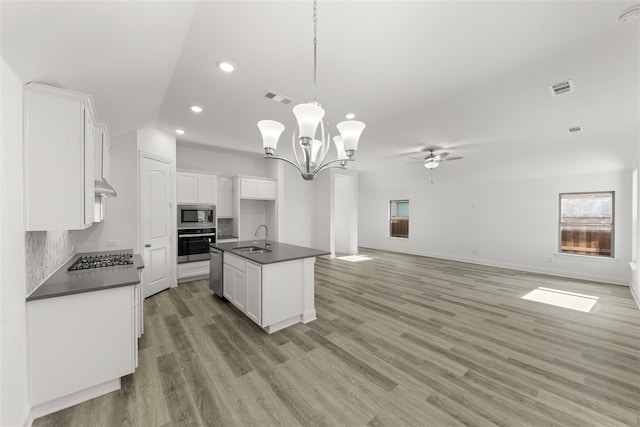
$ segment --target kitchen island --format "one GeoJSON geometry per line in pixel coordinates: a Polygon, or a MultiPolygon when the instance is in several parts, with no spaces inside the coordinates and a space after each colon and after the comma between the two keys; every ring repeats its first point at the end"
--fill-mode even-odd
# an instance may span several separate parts
{"type": "Polygon", "coordinates": [[[272,333],[300,322],[307,323],[316,319],[314,296],[314,266],[316,257],[330,254],[325,251],[277,242],[270,242],[265,246],[265,240],[210,244],[212,248],[223,251],[223,296],[268,333],[272,333]]]}

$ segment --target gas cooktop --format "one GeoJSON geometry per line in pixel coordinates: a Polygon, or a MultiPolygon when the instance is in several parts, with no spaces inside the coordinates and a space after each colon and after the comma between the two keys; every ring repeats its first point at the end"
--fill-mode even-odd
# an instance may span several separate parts
{"type": "Polygon", "coordinates": [[[119,266],[117,267],[125,267],[132,266],[134,262],[133,259],[133,250],[125,250],[127,251],[103,252],[83,254],[66,270],[70,271],[76,271],[90,269],[119,266]]]}

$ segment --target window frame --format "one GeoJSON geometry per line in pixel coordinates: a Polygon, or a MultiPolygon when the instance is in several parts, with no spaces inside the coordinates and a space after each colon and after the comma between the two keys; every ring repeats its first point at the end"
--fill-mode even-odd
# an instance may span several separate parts
{"type": "Polygon", "coordinates": [[[391,238],[409,239],[409,230],[410,214],[411,213],[407,212],[407,230],[406,235],[394,235],[392,232],[392,222],[394,217],[392,215],[392,203],[406,203],[409,211],[410,199],[390,199],[388,206],[388,237],[391,238]]]}
{"type": "Polygon", "coordinates": [[[615,259],[615,190],[608,190],[606,191],[595,191],[573,192],[558,193],[558,254],[572,256],[583,256],[592,257],[595,259],[615,259]],[[611,194],[611,222],[605,225],[609,225],[611,229],[611,251],[609,255],[603,254],[578,254],[567,252],[562,250],[562,227],[568,225],[603,225],[603,224],[576,223],[574,222],[562,222],[562,197],[569,195],[580,195],[583,194],[611,194]]]}

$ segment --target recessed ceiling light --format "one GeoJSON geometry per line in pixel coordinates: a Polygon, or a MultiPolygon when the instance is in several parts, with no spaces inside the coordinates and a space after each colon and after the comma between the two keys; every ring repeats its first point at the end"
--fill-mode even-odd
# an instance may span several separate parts
{"type": "Polygon", "coordinates": [[[235,68],[235,64],[229,61],[223,60],[225,61],[219,61],[217,64],[220,69],[225,72],[229,73],[234,71],[236,67],[235,68]]]}
{"type": "Polygon", "coordinates": [[[191,111],[196,112],[194,113],[199,113],[203,111],[201,107],[195,105],[190,107],[191,111]]]}
{"type": "Polygon", "coordinates": [[[175,131],[176,133],[181,135],[185,133],[185,131],[181,129],[176,129],[175,131]]]}
{"type": "Polygon", "coordinates": [[[355,114],[353,113],[348,113],[344,115],[347,120],[351,120],[355,118],[355,114]]]}

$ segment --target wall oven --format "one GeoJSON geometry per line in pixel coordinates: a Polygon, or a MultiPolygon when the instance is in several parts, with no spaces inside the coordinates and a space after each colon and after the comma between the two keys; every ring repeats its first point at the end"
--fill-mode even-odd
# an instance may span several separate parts
{"type": "Polygon", "coordinates": [[[177,263],[184,263],[198,261],[209,260],[209,245],[216,242],[216,229],[212,227],[207,228],[188,228],[178,229],[178,250],[177,263]]]}
{"type": "Polygon", "coordinates": [[[216,205],[178,205],[178,210],[177,214],[178,218],[178,228],[212,228],[216,226],[216,205]]]}

